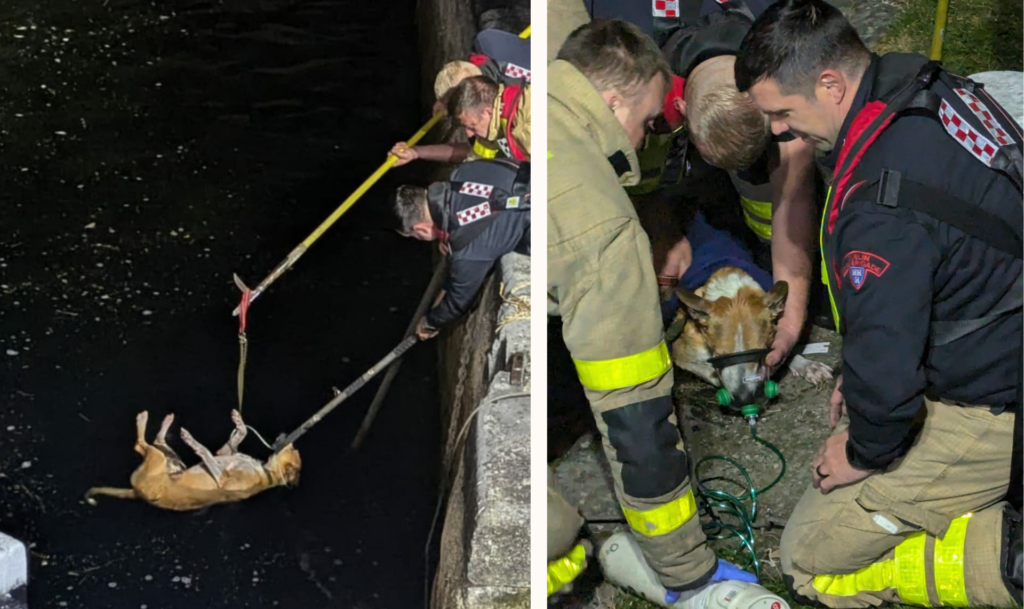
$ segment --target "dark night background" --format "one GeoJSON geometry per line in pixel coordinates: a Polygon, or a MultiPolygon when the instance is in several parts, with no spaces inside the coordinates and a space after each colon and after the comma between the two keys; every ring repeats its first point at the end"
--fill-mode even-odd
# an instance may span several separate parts
{"type": "MultiPolygon", "coordinates": [[[[303,437],[298,445],[304,465],[299,488],[271,490],[245,502],[192,513],[163,512],[142,502],[100,497],[96,508],[83,503],[82,494],[93,485],[126,486],[140,459],[133,450],[135,414],[150,411],[150,439],[164,413],[178,414],[171,442],[190,465],[199,461],[177,436],[182,424],[214,451],[229,437],[238,359],[235,271],[253,286],[382,163],[392,143],[409,137],[424,121],[412,2],[250,0],[152,2],[48,0],[44,3],[8,0],[0,16],[0,370],[0,529],[31,544],[29,606],[86,608],[271,607],[401,607],[422,605],[423,549],[436,501],[439,432],[435,346],[411,350],[362,450],[346,452],[377,386],[374,381],[303,437]]],[[[245,419],[269,440],[297,426],[399,342],[430,275],[430,246],[394,235],[388,195],[399,182],[425,183],[427,166],[393,169],[250,309],[245,419]]],[[[268,454],[251,432],[241,450],[260,459],[268,454]]]]}

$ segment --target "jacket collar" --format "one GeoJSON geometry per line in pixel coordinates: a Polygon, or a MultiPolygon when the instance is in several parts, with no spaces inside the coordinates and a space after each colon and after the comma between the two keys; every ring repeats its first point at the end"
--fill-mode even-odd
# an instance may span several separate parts
{"type": "Polygon", "coordinates": [[[624,186],[632,186],[639,182],[639,163],[637,154],[630,143],[626,132],[592,84],[569,62],[562,60],[556,60],[548,65],[548,95],[551,100],[564,106],[576,119],[576,126],[590,138],[614,167],[620,183],[624,186]]]}

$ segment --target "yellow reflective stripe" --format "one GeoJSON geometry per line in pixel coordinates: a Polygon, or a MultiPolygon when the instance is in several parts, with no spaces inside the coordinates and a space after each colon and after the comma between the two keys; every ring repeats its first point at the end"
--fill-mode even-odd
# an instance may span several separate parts
{"type": "Polygon", "coordinates": [[[482,141],[478,138],[474,138],[473,145],[473,150],[475,154],[481,158],[488,159],[496,158],[499,149],[489,147],[482,141]]]}
{"type": "Polygon", "coordinates": [[[926,576],[926,558],[925,554],[926,534],[922,531],[909,536],[895,548],[896,575],[897,589],[902,603],[921,606],[930,606],[926,576]]]}
{"type": "Polygon", "coordinates": [[[547,564],[547,595],[549,596],[566,584],[574,580],[583,570],[585,558],[585,547],[579,543],[566,555],[547,564]]]}
{"type": "Polygon", "coordinates": [[[964,563],[964,548],[968,522],[972,514],[968,514],[953,520],[944,537],[935,541],[934,556],[934,578],[939,600],[942,606],[964,607],[969,606],[965,586],[964,563]]]}
{"type": "Polygon", "coordinates": [[[548,159],[552,158],[552,154],[549,150],[547,153],[547,157],[548,159]]]}
{"type": "Polygon", "coordinates": [[[821,594],[844,597],[851,597],[863,592],[877,592],[890,588],[897,589],[902,603],[923,606],[930,606],[926,580],[925,549],[926,535],[923,531],[910,535],[895,548],[895,558],[878,562],[863,568],[851,574],[835,575],[824,574],[815,576],[811,585],[821,594]]]}
{"type": "Polygon", "coordinates": [[[757,218],[770,221],[772,216],[772,206],[771,202],[767,202],[755,201],[746,197],[741,197],[741,204],[745,212],[757,218]]]}
{"type": "Polygon", "coordinates": [[[834,321],[836,332],[840,332],[840,320],[838,311],[830,282],[830,276],[825,258],[824,241],[824,234],[826,226],[826,222],[829,211],[829,200],[831,197],[832,189],[830,185],[826,198],[819,235],[819,245],[821,253],[821,263],[822,281],[827,289],[834,321]]]}
{"type": "Polygon", "coordinates": [[[644,536],[653,537],[667,534],[679,528],[693,517],[696,512],[696,504],[692,490],[688,490],[686,494],[678,499],[653,509],[645,511],[640,511],[622,507],[626,519],[632,529],[644,536]]]}
{"type": "Polygon", "coordinates": [[[895,560],[886,560],[881,562],[870,565],[851,574],[839,575],[816,575],[812,583],[813,587],[820,593],[835,596],[847,597],[854,596],[861,592],[876,592],[893,587],[895,560]]]}
{"type": "Polygon", "coordinates": [[[663,341],[654,347],[640,353],[615,359],[592,361],[574,360],[579,379],[585,387],[598,391],[606,391],[631,387],[659,377],[671,369],[671,361],[666,343],[663,341]]]}

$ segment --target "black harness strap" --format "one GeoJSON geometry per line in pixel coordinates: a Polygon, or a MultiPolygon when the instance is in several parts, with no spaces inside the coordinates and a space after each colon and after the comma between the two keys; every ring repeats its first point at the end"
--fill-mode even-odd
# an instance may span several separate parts
{"type": "MultiPolygon", "coordinates": [[[[880,179],[870,185],[879,184],[877,203],[885,207],[906,209],[921,213],[956,228],[1017,259],[1021,259],[1024,246],[1020,233],[1010,224],[990,212],[962,199],[912,180],[903,178],[899,171],[883,170],[880,179]]],[[[1024,207],[1019,224],[1024,224],[1024,207]]]]}

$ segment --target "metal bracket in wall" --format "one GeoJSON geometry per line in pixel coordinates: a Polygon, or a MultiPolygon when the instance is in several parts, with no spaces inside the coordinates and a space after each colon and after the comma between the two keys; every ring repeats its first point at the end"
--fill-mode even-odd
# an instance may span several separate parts
{"type": "Polygon", "coordinates": [[[526,356],[524,352],[520,351],[512,354],[510,360],[509,377],[509,381],[512,386],[519,387],[523,386],[526,366],[526,356]]]}

